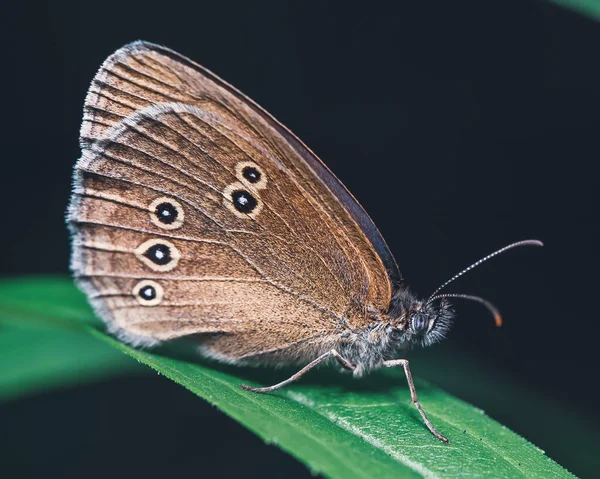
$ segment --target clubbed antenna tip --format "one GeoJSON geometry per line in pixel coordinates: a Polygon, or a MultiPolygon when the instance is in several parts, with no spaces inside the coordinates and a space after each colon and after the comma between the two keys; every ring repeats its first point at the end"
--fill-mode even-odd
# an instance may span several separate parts
{"type": "Polygon", "coordinates": [[[426,302],[428,304],[435,300],[443,298],[457,298],[470,300],[478,302],[482,304],[493,314],[496,325],[498,327],[502,326],[502,318],[497,308],[491,303],[481,297],[463,294],[437,294],[443,289],[452,282],[471,270],[490,259],[503,253],[511,249],[522,246],[543,246],[542,241],[531,239],[533,240],[526,240],[513,243],[506,246],[482,258],[455,275],[436,289],[426,302]]]}

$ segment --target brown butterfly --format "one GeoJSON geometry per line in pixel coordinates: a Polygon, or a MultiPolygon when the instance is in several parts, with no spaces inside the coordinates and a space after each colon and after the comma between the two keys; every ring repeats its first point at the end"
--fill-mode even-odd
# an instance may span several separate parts
{"type": "Polygon", "coordinates": [[[429,345],[443,338],[454,315],[448,297],[460,297],[484,303],[500,321],[496,308],[481,298],[465,295],[437,294],[441,288],[474,266],[507,249],[524,244],[541,244],[533,240],[512,244],[483,259],[452,278],[425,301],[419,300],[403,286],[396,262],[371,219],[343,185],[299,139],[253,101],[199,65],[169,49],[139,41],[119,49],[105,61],[92,82],[85,103],[81,137],[82,158],[76,164],[73,192],[68,214],[73,246],[71,266],[78,284],[113,334],[131,345],[149,346],[179,337],[196,335],[203,355],[234,364],[299,364],[307,366],[288,379],[269,388],[242,387],[255,392],[269,392],[288,384],[319,364],[332,358],[357,377],[375,368],[403,366],[413,401],[430,431],[440,440],[448,442],[430,422],[419,404],[407,360],[398,358],[400,351],[414,345],[429,345]]]}

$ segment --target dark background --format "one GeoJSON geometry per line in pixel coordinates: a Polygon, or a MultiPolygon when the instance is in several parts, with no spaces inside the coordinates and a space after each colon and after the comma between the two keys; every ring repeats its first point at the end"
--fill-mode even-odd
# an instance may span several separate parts
{"type": "MultiPolygon", "coordinates": [[[[482,295],[500,306],[506,326],[499,330],[479,305],[458,303],[459,318],[446,343],[487,367],[580,414],[589,427],[598,428],[597,387],[598,284],[600,116],[600,24],[550,4],[520,0],[499,2],[430,0],[426,2],[317,2],[184,2],[164,1],[128,2],[45,3],[37,0],[2,5],[1,137],[2,274],[67,273],[69,246],[63,217],[69,194],[72,167],[78,156],[78,131],[85,92],[102,60],[122,45],[138,38],[163,44],[201,63],[257,101],[305,141],[341,179],[375,220],[412,288],[425,295],[464,266],[506,243],[532,237],[545,241],[545,248],[515,250],[467,275],[448,290],[482,295]]],[[[308,476],[303,467],[176,386],[150,379],[138,379],[49,394],[0,407],[0,420],[27,437],[59,438],[55,451],[40,439],[40,461],[29,461],[22,474],[76,477],[85,474],[135,471],[150,476],[191,470],[208,477],[235,471],[265,477],[308,476]],[[109,435],[107,424],[120,424],[145,436],[174,436],[172,454],[155,455],[150,442],[134,445],[109,435]],[[146,421],[167,400],[178,405],[178,421],[146,421]],[[81,426],[78,417],[90,410],[98,412],[98,423],[81,426]],[[197,411],[186,423],[183,411],[197,411]],[[208,430],[210,441],[196,439],[208,430]],[[71,458],[67,470],[60,458],[71,458]]],[[[520,431],[518,420],[508,425],[552,453],[551,418],[545,431],[520,431]]],[[[555,456],[575,472],[577,465],[555,456]]],[[[505,397],[518,408],[519,398],[505,397]]]]}

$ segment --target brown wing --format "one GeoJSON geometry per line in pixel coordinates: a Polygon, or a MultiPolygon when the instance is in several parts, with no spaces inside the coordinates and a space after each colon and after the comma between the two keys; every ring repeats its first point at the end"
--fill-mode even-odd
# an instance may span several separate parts
{"type": "MultiPolygon", "coordinates": [[[[285,347],[312,337],[328,335],[363,324],[367,306],[385,313],[391,296],[390,278],[400,276],[384,242],[362,209],[315,156],[270,116],[233,89],[183,57],[160,47],[138,43],[122,48],[105,62],[93,82],[86,101],[81,137],[83,155],[77,166],[76,182],[69,217],[74,234],[73,270],[101,316],[127,341],[145,344],[196,333],[228,333],[228,345],[233,335],[244,334],[233,354],[227,346],[228,357],[242,357],[285,347]]],[[[219,345],[213,336],[211,348],[218,353],[219,345]]]]}

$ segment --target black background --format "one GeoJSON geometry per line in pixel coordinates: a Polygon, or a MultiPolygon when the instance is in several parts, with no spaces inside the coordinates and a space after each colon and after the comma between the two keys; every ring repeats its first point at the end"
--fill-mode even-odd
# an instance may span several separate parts
{"type": "MultiPolygon", "coordinates": [[[[5,275],[67,272],[69,245],[63,217],[69,194],[72,167],[78,155],[78,131],[85,92],[99,64],[117,48],[137,38],[163,44],[206,66],[265,107],[309,145],[357,197],[381,230],[411,287],[425,296],[459,269],[508,242],[533,237],[543,240],[546,248],[515,250],[463,277],[450,290],[481,295],[500,306],[506,327],[495,329],[491,318],[477,305],[457,303],[459,318],[448,340],[487,365],[580,413],[596,428],[598,307],[598,175],[600,111],[600,24],[547,3],[520,0],[499,2],[429,0],[425,2],[317,2],[184,2],[169,1],[81,3],[13,2],[2,7],[1,136],[1,272],[5,275]]],[[[205,419],[215,415],[224,457],[206,457],[196,449],[197,467],[214,470],[215,462],[241,453],[230,450],[229,436],[257,453],[240,461],[267,477],[280,477],[267,464],[282,464],[280,471],[305,475],[303,468],[273,449],[270,453],[251,435],[207,406],[205,419]]],[[[140,391],[153,389],[141,379],[138,389],[119,381],[96,392],[79,391],[81,408],[88,407],[100,391],[109,398],[144,398],[140,391]]],[[[6,416],[33,409],[52,415],[67,396],[51,396],[46,402],[11,404],[6,416]]],[[[177,401],[191,401],[174,387],[164,386],[159,394],[177,401]]],[[[127,467],[147,473],[163,471],[157,468],[127,467]]],[[[131,427],[139,427],[143,419],[130,418],[131,427]]],[[[129,421],[115,412],[115,420],[129,421]]]]}

